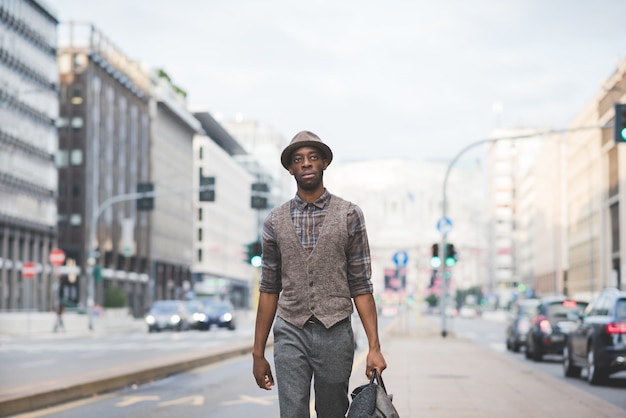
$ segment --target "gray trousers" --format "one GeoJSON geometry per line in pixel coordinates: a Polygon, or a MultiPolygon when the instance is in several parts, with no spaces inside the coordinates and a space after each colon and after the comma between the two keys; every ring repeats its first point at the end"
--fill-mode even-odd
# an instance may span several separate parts
{"type": "Polygon", "coordinates": [[[354,333],[349,319],[337,324],[329,329],[318,323],[308,321],[302,330],[288,323],[278,316],[273,327],[274,339],[274,360],[281,418],[310,418],[309,408],[312,378],[314,383],[315,397],[315,408],[318,418],[344,418],[349,406],[348,388],[354,357],[354,333]]]}

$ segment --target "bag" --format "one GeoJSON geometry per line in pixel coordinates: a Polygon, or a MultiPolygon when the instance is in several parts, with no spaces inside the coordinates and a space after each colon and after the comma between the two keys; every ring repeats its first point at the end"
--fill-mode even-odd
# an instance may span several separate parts
{"type": "Polygon", "coordinates": [[[346,418],[399,418],[399,415],[392,402],[393,395],[388,395],[382,379],[375,368],[371,375],[369,384],[362,385],[354,389],[351,395],[353,399],[350,405],[346,418]]]}

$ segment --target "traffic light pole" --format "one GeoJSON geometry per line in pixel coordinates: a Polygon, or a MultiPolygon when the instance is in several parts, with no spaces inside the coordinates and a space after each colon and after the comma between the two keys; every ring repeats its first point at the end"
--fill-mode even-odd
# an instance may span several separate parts
{"type": "Polygon", "coordinates": [[[93,309],[95,302],[95,280],[93,272],[98,254],[95,248],[95,244],[99,218],[105,210],[117,203],[136,200],[143,198],[152,198],[160,196],[179,194],[187,194],[209,190],[213,190],[214,185],[207,185],[196,188],[174,189],[163,191],[151,191],[123,194],[111,197],[105,200],[100,204],[96,204],[92,213],[88,242],[87,261],[88,267],[86,272],[87,282],[87,303],[88,325],[89,330],[93,330],[93,309]]]}
{"type": "MultiPolygon", "coordinates": [[[[442,192],[442,215],[441,219],[446,219],[447,215],[447,187],[449,175],[452,168],[460,158],[464,154],[471,149],[487,143],[493,143],[504,140],[509,140],[530,139],[548,135],[552,135],[580,131],[605,128],[607,126],[590,126],[577,128],[554,130],[548,130],[527,134],[493,138],[483,139],[470,144],[457,153],[455,157],[449,162],[444,178],[442,192]]],[[[447,335],[447,316],[446,311],[448,287],[448,278],[447,280],[445,261],[446,254],[441,254],[442,262],[441,266],[438,271],[441,287],[441,292],[440,309],[442,317],[442,323],[441,334],[444,339],[447,335]]],[[[439,249],[440,253],[446,251],[447,233],[442,233],[442,236],[439,249]]]]}

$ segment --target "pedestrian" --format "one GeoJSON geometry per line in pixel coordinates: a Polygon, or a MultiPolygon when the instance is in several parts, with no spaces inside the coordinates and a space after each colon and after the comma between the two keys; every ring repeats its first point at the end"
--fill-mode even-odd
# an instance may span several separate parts
{"type": "Polygon", "coordinates": [[[334,157],[331,150],[314,132],[302,131],[297,134],[281,154],[281,163],[295,179],[297,188],[295,197],[272,210],[264,221],[262,239],[262,264],[259,298],[253,350],[253,375],[259,387],[268,390],[277,383],[280,414],[282,418],[308,418],[312,378],[315,392],[315,408],[318,418],[345,417],[349,405],[348,388],[354,357],[355,343],[353,329],[350,320],[354,302],[367,336],[369,349],[366,360],[365,373],[368,379],[375,368],[380,374],[387,367],[379,342],[377,313],[371,280],[371,258],[363,213],[358,206],[330,193],[324,186],[322,175],[334,157]],[[274,335],[274,363],[276,374],[276,383],[269,363],[265,357],[266,344],[271,327],[274,335]]]}
{"type": "Polygon", "coordinates": [[[56,321],[54,327],[54,331],[55,333],[60,330],[66,331],[65,330],[65,328],[63,320],[64,307],[63,303],[59,302],[57,305],[56,314],[56,321]]]}

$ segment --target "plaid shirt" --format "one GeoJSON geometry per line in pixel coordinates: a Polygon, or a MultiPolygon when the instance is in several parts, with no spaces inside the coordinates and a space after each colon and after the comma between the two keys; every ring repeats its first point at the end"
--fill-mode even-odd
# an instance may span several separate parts
{"type": "MultiPolygon", "coordinates": [[[[371,282],[371,257],[363,212],[357,205],[351,203],[347,218],[348,242],[346,254],[351,296],[372,293],[373,289],[371,282]]],[[[297,195],[291,200],[290,209],[295,231],[304,249],[310,253],[314,248],[320,235],[321,230],[328,208],[331,194],[325,189],[319,199],[312,203],[305,202],[297,195]]],[[[281,277],[281,255],[278,249],[271,213],[264,222],[263,235],[263,258],[262,275],[260,290],[267,293],[278,293],[282,290],[281,277]]]]}

